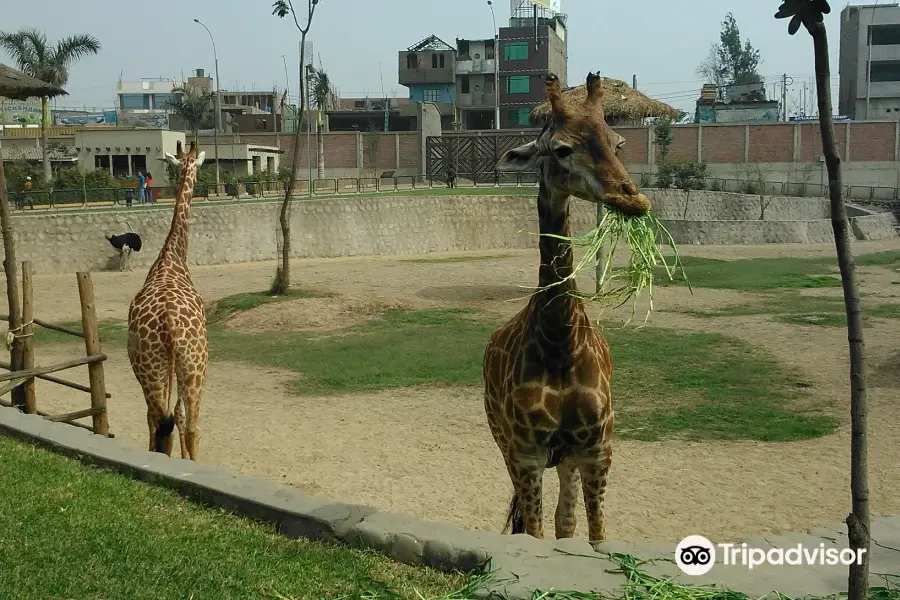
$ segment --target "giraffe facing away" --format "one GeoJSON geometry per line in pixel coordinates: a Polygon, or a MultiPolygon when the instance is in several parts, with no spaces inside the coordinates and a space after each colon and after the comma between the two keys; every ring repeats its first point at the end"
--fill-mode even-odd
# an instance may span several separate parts
{"type": "Polygon", "coordinates": [[[180,140],[177,145],[177,156],[166,153],[166,159],[180,171],[180,181],[169,233],[155,262],[150,268],[144,284],[131,303],[129,310],[128,353],[134,374],[142,389],[147,405],[147,417],[149,429],[149,450],[171,455],[173,447],[173,428],[178,427],[182,458],[197,460],[200,440],[199,413],[202,388],[207,369],[208,353],[205,311],[203,301],[193,285],[187,265],[188,227],[194,186],[198,170],[205,158],[205,152],[198,153],[195,143],[191,142],[189,152],[184,152],[180,140]],[[177,400],[173,413],[170,407],[172,388],[177,381],[177,400]]]}
{"type": "Polygon", "coordinates": [[[593,327],[582,300],[571,294],[577,290],[574,281],[561,282],[574,269],[571,245],[543,234],[570,236],[569,196],[605,204],[631,215],[642,215],[650,209],[649,199],[637,189],[616,154],[624,141],[606,125],[602,105],[601,77],[589,72],[586,83],[588,95],[582,105],[571,104],[562,98],[559,80],[552,74],[546,78],[546,89],[553,113],[537,140],[506,152],[497,165],[500,171],[537,171],[539,182],[537,206],[540,230],[539,288],[517,315],[493,333],[486,347],[483,365],[485,409],[490,430],[503,456],[515,491],[507,518],[507,530],[543,539],[542,478],[545,468],[556,468],[561,487],[555,515],[556,538],[574,537],[579,475],[587,514],[589,542],[605,540],[603,503],[610,463],[614,418],[611,396],[612,363],[608,344],[593,327]]]}

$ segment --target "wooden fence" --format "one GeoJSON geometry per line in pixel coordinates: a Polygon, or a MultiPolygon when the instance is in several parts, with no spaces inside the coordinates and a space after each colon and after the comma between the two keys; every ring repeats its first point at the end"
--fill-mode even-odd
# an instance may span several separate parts
{"type": "MultiPolygon", "coordinates": [[[[106,391],[103,364],[107,357],[102,352],[91,277],[89,272],[76,272],[81,308],[82,326],[80,331],[33,317],[33,284],[31,262],[22,262],[22,317],[23,325],[20,332],[7,333],[7,348],[11,346],[15,335],[23,339],[23,369],[0,375],[0,383],[6,382],[0,389],[1,397],[21,386],[24,392],[18,401],[9,402],[0,398],[0,406],[16,407],[28,414],[37,414],[51,421],[67,423],[107,437],[115,437],[109,431],[107,408],[107,399],[111,397],[106,391]],[[36,325],[70,335],[83,338],[85,342],[86,356],[47,366],[34,366],[35,356],[34,331],[36,325]],[[91,402],[90,408],[62,414],[52,415],[37,409],[35,390],[35,378],[41,379],[90,394],[91,402]],[[89,387],[50,375],[54,373],[87,364],[89,375],[89,387]],[[92,417],[92,425],[87,425],[75,421],[88,417],[92,417]]],[[[13,367],[7,362],[0,362],[0,367],[9,371],[13,367]]],[[[8,315],[0,315],[4,319],[8,320],[8,315]]]]}

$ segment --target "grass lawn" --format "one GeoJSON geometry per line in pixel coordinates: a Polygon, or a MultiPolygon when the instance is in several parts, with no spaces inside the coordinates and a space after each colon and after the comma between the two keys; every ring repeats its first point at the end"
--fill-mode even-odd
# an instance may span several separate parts
{"type": "MultiPolygon", "coordinates": [[[[764,258],[733,260],[729,261],[697,257],[683,256],[681,260],[688,279],[693,287],[757,292],[778,289],[800,289],[805,288],[842,287],[836,257],[822,258],[764,258]]],[[[890,268],[900,268],[900,251],[888,251],[855,256],[856,266],[878,266],[890,268]]],[[[686,285],[679,274],[674,281],[669,281],[662,269],[658,269],[655,280],[659,286],[686,285]]]]}
{"type": "MultiPolygon", "coordinates": [[[[734,339],[718,335],[648,328],[640,330],[615,328],[606,330],[615,362],[614,395],[617,411],[617,428],[622,436],[650,441],[671,437],[694,439],[746,439],[784,441],[820,436],[833,431],[838,422],[825,408],[805,409],[803,385],[795,374],[780,366],[769,354],[734,339]]],[[[210,329],[212,358],[242,361],[287,369],[300,374],[293,387],[297,395],[335,395],[423,385],[481,387],[483,350],[489,336],[499,323],[474,311],[462,309],[431,309],[414,311],[396,310],[385,312],[381,318],[328,335],[286,331],[280,332],[241,333],[214,326],[210,329]]]]}
{"type": "Polygon", "coordinates": [[[270,528],[220,511],[202,508],[185,500],[170,491],[137,483],[123,476],[83,465],[76,461],[0,436],[0,487],[4,494],[4,510],[0,511],[0,565],[0,599],[72,598],[179,600],[330,598],[348,594],[358,597],[367,589],[383,597],[417,598],[417,591],[430,598],[465,586],[465,577],[401,565],[374,553],[284,538],[270,528]]]}
{"type": "MultiPolygon", "coordinates": [[[[673,311],[702,318],[728,317],[754,315],[772,315],[777,320],[791,324],[846,327],[846,314],[842,296],[816,296],[802,295],[795,290],[775,290],[753,296],[748,302],[727,306],[713,310],[700,310],[690,309],[673,311]]],[[[879,302],[875,297],[865,297],[861,300],[863,321],[864,325],[872,325],[872,319],[900,319],[900,303],[879,302]]]]}

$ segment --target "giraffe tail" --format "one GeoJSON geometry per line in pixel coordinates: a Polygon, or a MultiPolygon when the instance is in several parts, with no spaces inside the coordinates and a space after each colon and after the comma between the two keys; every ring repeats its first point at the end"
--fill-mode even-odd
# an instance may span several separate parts
{"type": "Polygon", "coordinates": [[[176,425],[174,415],[170,412],[171,402],[171,395],[174,381],[175,361],[175,356],[173,334],[173,326],[169,312],[167,310],[164,322],[166,327],[166,334],[169,339],[167,344],[168,352],[168,383],[165,389],[166,405],[167,414],[161,417],[155,435],[155,452],[167,453],[167,445],[176,425]]]}
{"type": "Polygon", "coordinates": [[[160,421],[155,433],[155,451],[161,453],[167,453],[167,442],[174,430],[175,424],[174,416],[172,414],[161,417],[160,421]]]}
{"type": "Polygon", "coordinates": [[[526,533],[524,518],[519,508],[517,495],[514,493],[509,507],[505,527],[503,533],[522,534],[526,533]]]}

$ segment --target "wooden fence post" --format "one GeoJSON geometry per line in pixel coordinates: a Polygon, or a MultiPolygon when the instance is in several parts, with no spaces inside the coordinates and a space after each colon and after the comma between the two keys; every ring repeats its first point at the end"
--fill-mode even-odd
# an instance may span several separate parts
{"type": "MultiPolygon", "coordinates": [[[[22,312],[23,329],[22,333],[23,341],[23,369],[27,370],[34,368],[34,351],[33,294],[32,265],[30,261],[22,261],[22,291],[23,295],[22,312]]],[[[36,405],[35,378],[28,378],[23,385],[25,400],[24,413],[29,414],[35,414],[37,410],[36,405]]]]}
{"type": "MultiPolygon", "coordinates": [[[[89,272],[77,272],[77,278],[81,308],[83,329],[87,356],[102,355],[92,282],[89,272]]],[[[91,394],[91,407],[105,409],[98,414],[92,415],[94,433],[107,436],[109,432],[108,417],[106,409],[106,393],[104,372],[102,360],[88,365],[91,394]]]]}

